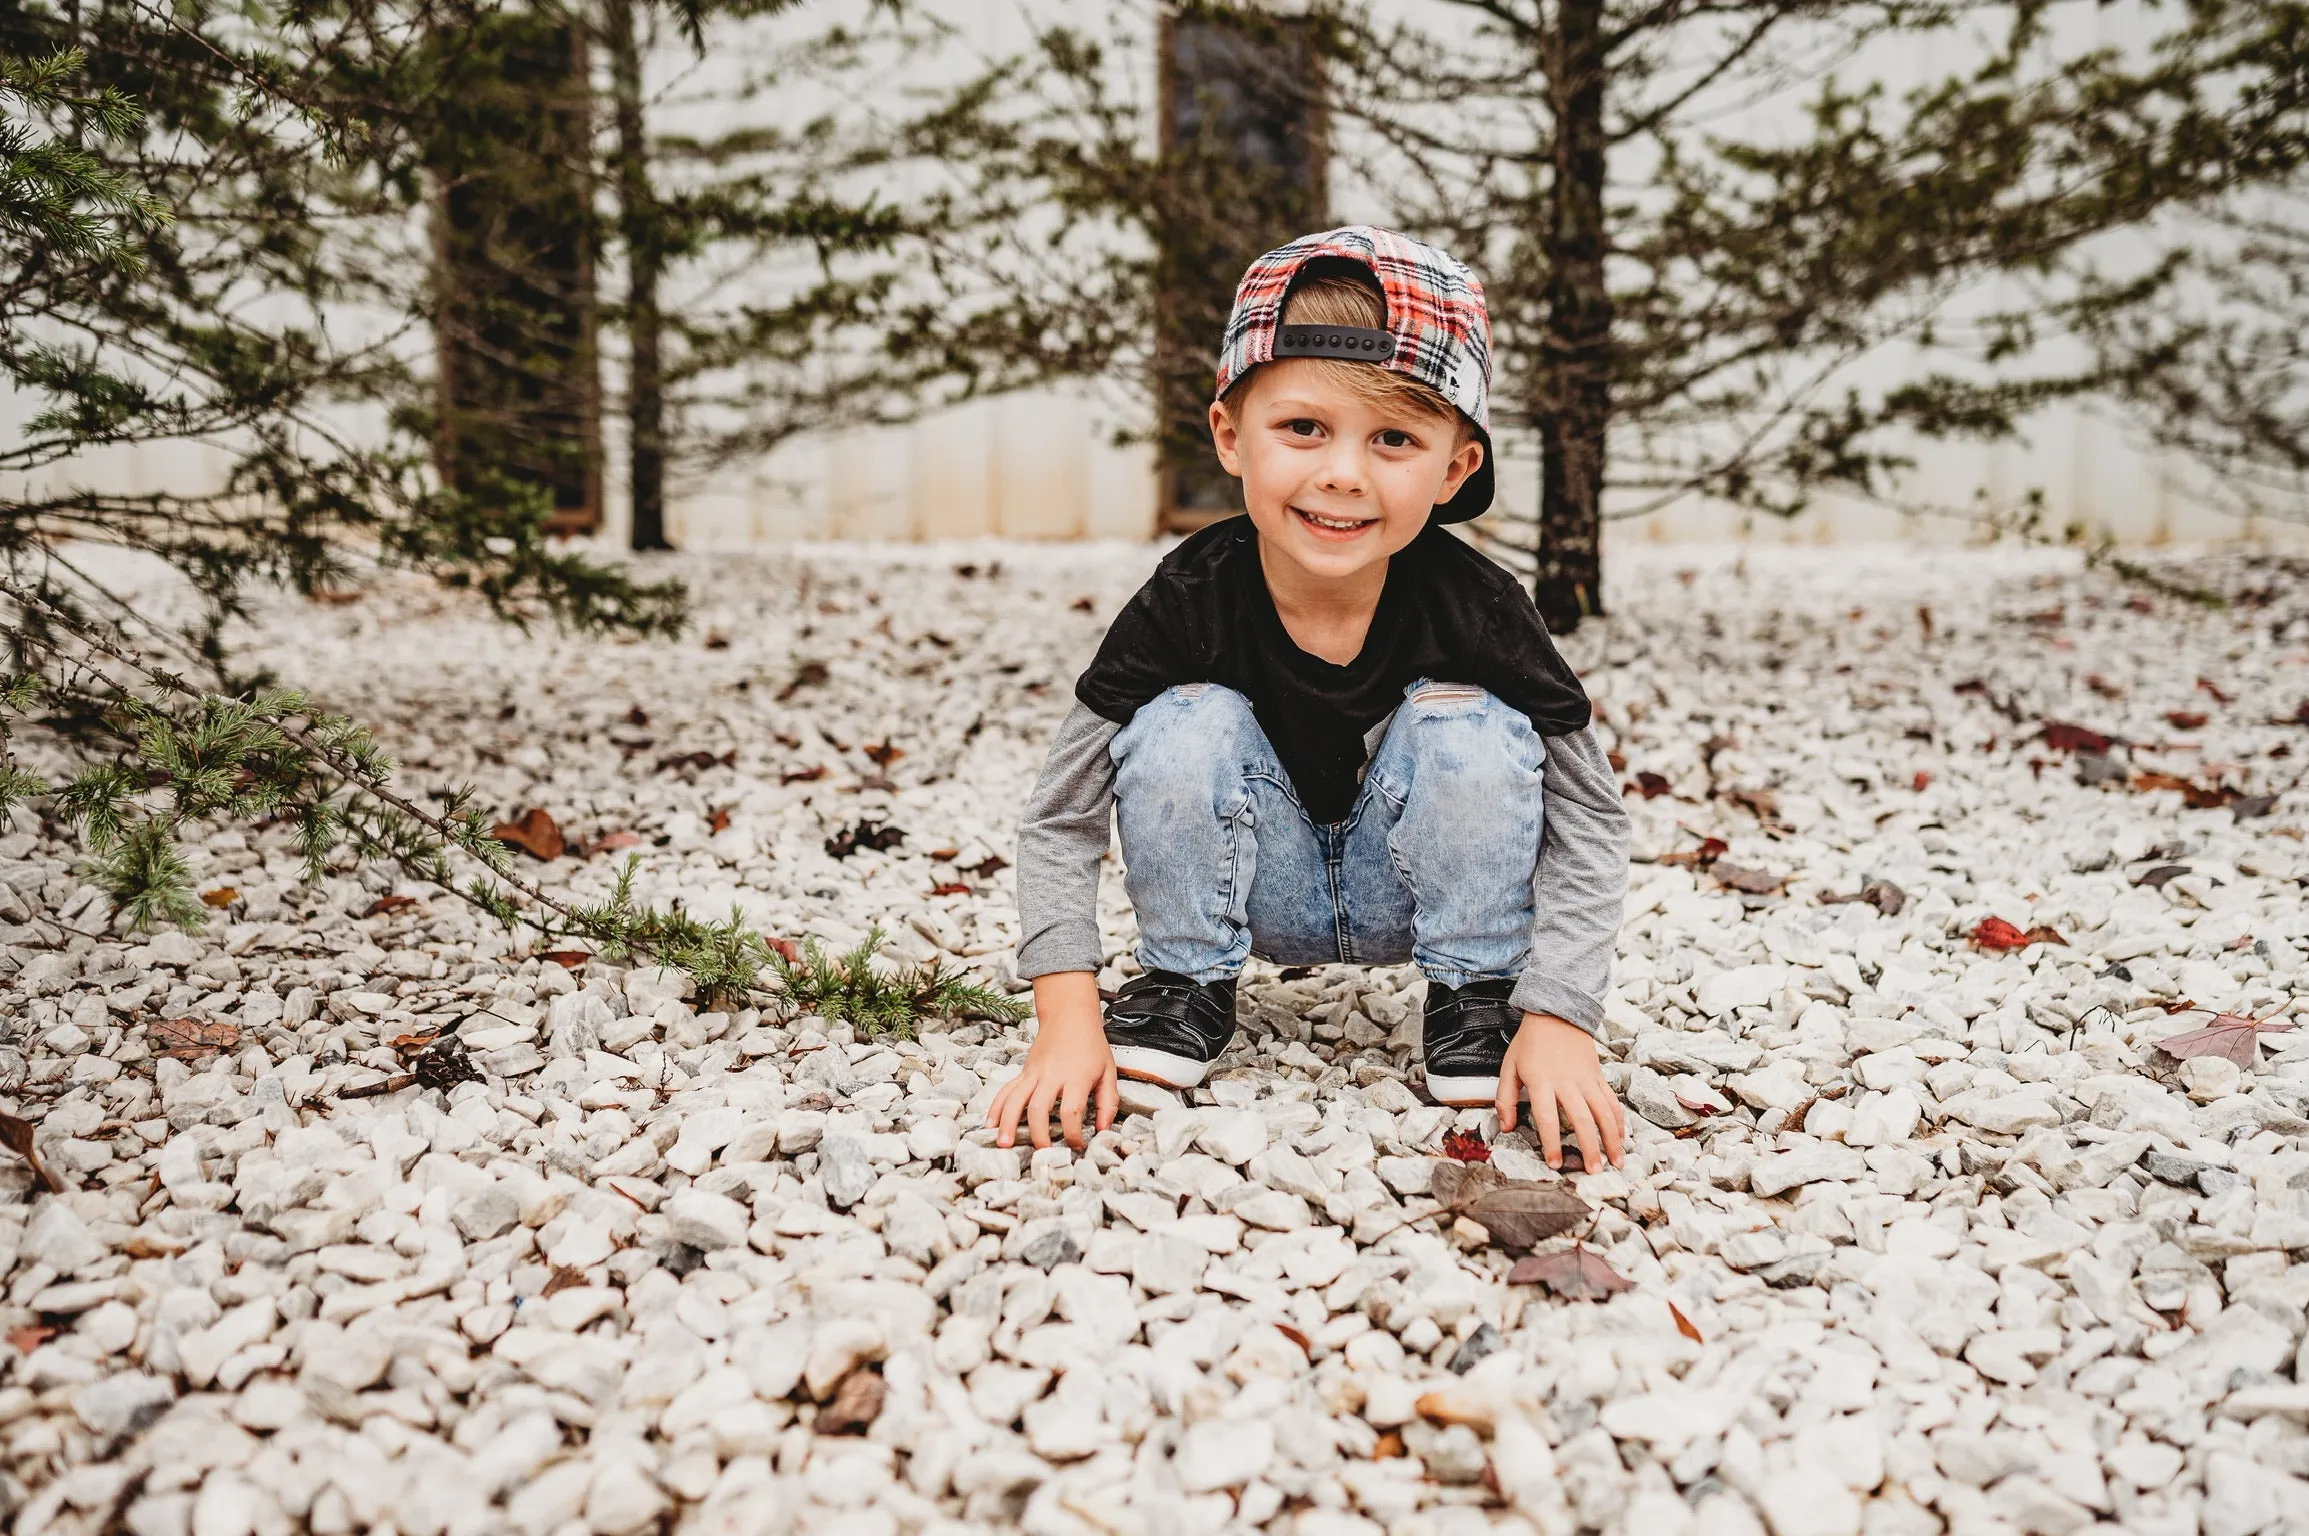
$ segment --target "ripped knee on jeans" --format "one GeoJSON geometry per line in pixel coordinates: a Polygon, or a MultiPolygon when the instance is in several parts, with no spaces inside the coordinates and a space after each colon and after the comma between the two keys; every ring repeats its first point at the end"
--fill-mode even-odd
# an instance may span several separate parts
{"type": "Polygon", "coordinates": [[[1433,683],[1419,689],[1411,698],[1415,704],[1428,705],[1461,703],[1474,701],[1483,697],[1483,690],[1472,685],[1448,683],[1433,683]]]}

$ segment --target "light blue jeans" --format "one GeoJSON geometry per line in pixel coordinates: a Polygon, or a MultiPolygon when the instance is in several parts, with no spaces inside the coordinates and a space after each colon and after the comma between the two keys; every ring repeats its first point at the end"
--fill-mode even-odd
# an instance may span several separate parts
{"type": "Polygon", "coordinates": [[[1126,885],[1140,925],[1139,964],[1207,982],[1237,976],[1250,953],[1279,964],[1416,962],[1429,979],[1451,986],[1517,975],[1524,964],[1534,912],[1533,878],[1543,825],[1543,744],[1527,717],[1480,688],[1421,680],[1409,686],[1370,762],[1348,819],[1324,825],[1310,820],[1245,696],[1218,684],[1175,685],[1141,708],[1111,742],[1126,885]]]}

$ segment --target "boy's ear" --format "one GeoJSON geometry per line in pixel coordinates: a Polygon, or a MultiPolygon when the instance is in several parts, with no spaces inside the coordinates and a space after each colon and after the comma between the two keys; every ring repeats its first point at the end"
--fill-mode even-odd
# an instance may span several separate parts
{"type": "Polygon", "coordinates": [[[1454,453],[1436,502],[1438,506],[1450,501],[1466,481],[1484,461],[1485,449],[1481,440],[1471,436],[1454,453]]]}
{"type": "Polygon", "coordinates": [[[1231,476],[1240,477],[1239,431],[1231,411],[1224,401],[1215,401],[1210,406],[1210,422],[1215,451],[1222,467],[1231,476]]]}

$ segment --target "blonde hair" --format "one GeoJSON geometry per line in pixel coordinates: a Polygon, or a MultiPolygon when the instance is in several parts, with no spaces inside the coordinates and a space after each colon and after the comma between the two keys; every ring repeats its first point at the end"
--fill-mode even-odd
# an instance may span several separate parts
{"type": "MultiPolygon", "coordinates": [[[[1342,388],[1366,404],[1380,407],[1399,406],[1454,423],[1459,444],[1472,437],[1470,422],[1446,398],[1430,386],[1394,370],[1369,363],[1323,358],[1295,359],[1315,371],[1324,382],[1342,388]]],[[[1278,325],[1302,324],[1384,329],[1388,320],[1383,297],[1369,283],[1344,275],[1311,276],[1293,287],[1287,296],[1278,325]]],[[[1222,399],[1233,412],[1247,382],[1261,370],[1253,368],[1233,382],[1222,399]]]]}

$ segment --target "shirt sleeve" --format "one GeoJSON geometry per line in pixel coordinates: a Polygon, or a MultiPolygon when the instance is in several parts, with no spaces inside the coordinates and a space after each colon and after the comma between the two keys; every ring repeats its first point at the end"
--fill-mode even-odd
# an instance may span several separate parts
{"type": "Polygon", "coordinates": [[[1023,979],[1063,971],[1098,970],[1105,960],[1097,917],[1099,866],[1110,844],[1115,772],[1110,746],[1120,726],[1078,701],[1061,724],[1020,819],[1016,881],[1021,930],[1016,969],[1023,979]]]}
{"type": "Polygon", "coordinates": [[[1569,733],[1545,736],[1543,839],[1534,872],[1534,918],[1526,966],[1510,998],[1520,1010],[1555,1015],[1593,1034],[1600,1031],[1618,933],[1622,923],[1628,875],[1629,820],[1616,776],[1590,726],[1569,733]]]}

